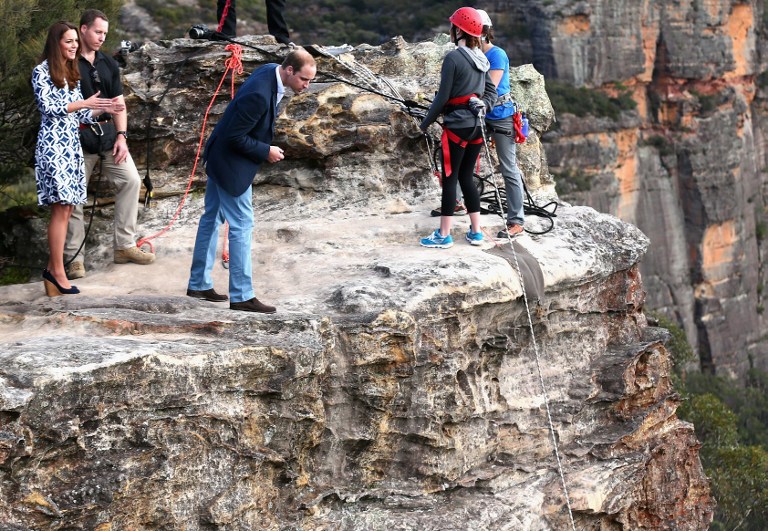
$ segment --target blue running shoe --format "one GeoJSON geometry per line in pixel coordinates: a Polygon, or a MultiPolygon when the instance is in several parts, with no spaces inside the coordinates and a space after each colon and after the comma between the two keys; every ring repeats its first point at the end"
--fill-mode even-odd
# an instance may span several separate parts
{"type": "Polygon", "coordinates": [[[450,234],[444,237],[442,237],[438,229],[429,236],[421,239],[420,244],[425,247],[445,249],[449,248],[453,246],[453,240],[450,234]]]}
{"type": "Polygon", "coordinates": [[[483,235],[482,231],[474,232],[470,228],[466,234],[466,240],[472,245],[478,246],[483,244],[483,235]]]}

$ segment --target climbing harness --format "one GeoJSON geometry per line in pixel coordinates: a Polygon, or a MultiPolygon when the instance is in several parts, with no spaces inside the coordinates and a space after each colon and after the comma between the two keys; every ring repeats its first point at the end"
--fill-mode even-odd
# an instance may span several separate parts
{"type": "MultiPolygon", "coordinates": [[[[442,135],[441,139],[444,171],[446,176],[452,175],[452,167],[451,163],[449,142],[459,145],[462,149],[471,144],[474,145],[484,142],[482,136],[472,140],[462,139],[442,123],[442,135]]],[[[450,110],[443,112],[449,112],[454,109],[464,107],[474,97],[478,96],[474,94],[452,98],[447,101],[446,105],[450,110]]]]}
{"type": "MultiPolygon", "coordinates": [[[[374,74],[370,69],[356,62],[352,63],[337,56],[328,53],[320,46],[310,45],[305,48],[314,55],[332,59],[361,82],[356,82],[340,75],[325,71],[318,71],[318,76],[330,79],[382,97],[400,105],[401,110],[416,120],[422,120],[430,108],[413,100],[404,98],[386,78],[374,74]]],[[[524,230],[530,234],[541,235],[554,229],[554,219],[558,205],[554,200],[539,206],[531,195],[523,180],[523,187],[525,194],[524,215],[542,217],[547,222],[544,228],[537,231],[530,228],[524,230]]],[[[440,156],[448,146],[444,139],[436,138],[424,131],[423,136],[425,140],[430,168],[438,182],[442,187],[442,176],[440,156]]],[[[477,171],[473,177],[480,196],[482,214],[503,212],[503,208],[499,210],[493,192],[485,192],[486,187],[491,188],[489,178],[477,171]]],[[[527,118],[520,112],[521,132],[527,136],[527,118]]],[[[503,188],[500,193],[504,199],[507,194],[503,188]]],[[[514,130],[510,130],[507,134],[513,134],[514,130]]]]}
{"type": "MultiPolygon", "coordinates": [[[[510,233],[505,231],[516,271],[520,280],[521,287],[535,358],[535,363],[546,411],[549,430],[551,435],[554,453],[572,529],[576,530],[570,499],[566,483],[557,440],[557,436],[551,414],[547,390],[542,373],[539,351],[532,319],[532,314],[522,273],[510,233]]],[[[493,168],[493,162],[488,142],[488,137],[485,126],[485,120],[481,118],[480,123],[485,149],[485,153],[489,167],[493,168]]],[[[494,190],[500,217],[504,220],[501,195],[493,173],[491,173],[491,183],[494,190]]]]}

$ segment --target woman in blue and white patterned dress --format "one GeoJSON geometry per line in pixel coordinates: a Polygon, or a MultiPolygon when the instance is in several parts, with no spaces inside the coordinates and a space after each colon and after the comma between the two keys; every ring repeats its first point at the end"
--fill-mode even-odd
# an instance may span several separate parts
{"type": "Polygon", "coordinates": [[[41,62],[33,69],[32,80],[36,103],[41,114],[41,124],[38,136],[35,157],[35,169],[39,204],[51,206],[51,218],[48,228],[49,258],[48,267],[42,274],[48,296],[79,293],[78,289],[70,284],[66,276],[63,260],[63,252],[68,222],[74,205],[86,203],[86,186],[83,155],[78,133],[79,122],[90,123],[94,117],[106,111],[119,112],[120,104],[114,100],[98,98],[98,93],[87,99],[83,99],[80,89],[80,79],[77,58],[79,47],[79,37],[76,27],[66,22],[56,22],[49,30],[41,62]]]}

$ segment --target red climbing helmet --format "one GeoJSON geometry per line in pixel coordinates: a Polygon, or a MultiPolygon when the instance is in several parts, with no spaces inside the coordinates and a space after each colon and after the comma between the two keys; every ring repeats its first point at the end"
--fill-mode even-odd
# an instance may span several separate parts
{"type": "Polygon", "coordinates": [[[482,25],[483,27],[481,16],[476,9],[469,7],[462,7],[454,12],[449,19],[450,22],[469,35],[479,37],[482,35],[482,25]]]}

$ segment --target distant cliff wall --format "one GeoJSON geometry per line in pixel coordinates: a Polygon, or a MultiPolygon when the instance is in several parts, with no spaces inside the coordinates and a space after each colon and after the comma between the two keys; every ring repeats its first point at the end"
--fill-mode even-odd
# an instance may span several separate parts
{"type": "Polygon", "coordinates": [[[649,306],[677,319],[698,351],[702,368],[741,377],[750,366],[768,370],[764,285],[767,274],[761,264],[766,242],[766,129],[768,125],[764,72],[766,39],[763,24],[763,2],[726,0],[669,2],[661,1],[537,1],[508,2],[502,0],[486,5],[498,21],[496,29],[514,64],[531,62],[547,77],[601,90],[611,95],[627,91],[638,106],[617,120],[594,117],[579,118],[556,108],[558,126],[544,138],[549,168],[558,181],[558,191],[565,200],[590,205],[635,224],[651,239],[650,250],[641,265],[649,306]]]}

